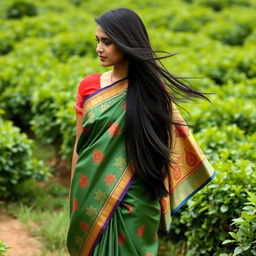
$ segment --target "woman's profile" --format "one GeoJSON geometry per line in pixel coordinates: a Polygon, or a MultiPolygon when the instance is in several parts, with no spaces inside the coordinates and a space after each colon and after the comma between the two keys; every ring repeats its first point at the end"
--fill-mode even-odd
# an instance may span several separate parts
{"type": "MultiPolygon", "coordinates": [[[[72,161],[70,195],[70,223],[67,240],[67,245],[70,255],[74,256],[78,255],[123,256],[137,255],[150,256],[157,255],[158,247],[158,230],[168,231],[171,223],[171,216],[194,194],[210,181],[214,177],[215,172],[196,143],[186,124],[174,104],[195,97],[207,99],[204,94],[189,87],[166,70],[152,49],[145,26],[139,16],[132,10],[125,8],[119,8],[105,13],[95,19],[97,24],[96,33],[97,44],[96,49],[101,65],[105,67],[114,67],[111,71],[89,74],[82,79],[77,92],[75,108],[76,112],[76,139],[72,161]]],[[[173,56],[167,53],[166,57],[173,56]]]]}

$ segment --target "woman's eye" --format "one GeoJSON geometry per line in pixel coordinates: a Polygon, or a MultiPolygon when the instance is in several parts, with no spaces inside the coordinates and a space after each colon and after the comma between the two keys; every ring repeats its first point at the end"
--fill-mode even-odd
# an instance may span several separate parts
{"type": "MultiPolygon", "coordinates": [[[[112,44],[112,41],[105,41],[104,39],[103,43],[107,46],[112,44]]],[[[100,40],[96,38],[95,40],[99,45],[100,40]]]]}
{"type": "Polygon", "coordinates": [[[110,41],[105,41],[105,45],[107,45],[107,46],[113,43],[110,41]]]}

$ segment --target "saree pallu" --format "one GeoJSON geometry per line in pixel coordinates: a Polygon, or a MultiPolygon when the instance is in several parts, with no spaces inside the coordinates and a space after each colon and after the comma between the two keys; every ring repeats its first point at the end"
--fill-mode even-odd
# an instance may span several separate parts
{"type": "Polygon", "coordinates": [[[181,123],[173,128],[173,153],[175,164],[170,169],[169,175],[165,181],[165,186],[169,192],[169,196],[156,200],[152,200],[144,185],[138,180],[134,176],[126,162],[124,130],[126,103],[125,104],[128,81],[124,79],[101,89],[94,93],[85,100],[83,107],[83,131],[80,137],[76,148],[78,157],[70,188],[70,223],[67,240],[67,246],[71,256],[84,256],[88,255],[105,256],[109,255],[114,256],[138,255],[151,256],[157,255],[158,245],[158,230],[168,231],[170,226],[172,214],[178,210],[188,199],[210,181],[214,177],[215,172],[196,143],[187,126],[177,110],[174,105],[173,117],[175,122],[181,123]]]}

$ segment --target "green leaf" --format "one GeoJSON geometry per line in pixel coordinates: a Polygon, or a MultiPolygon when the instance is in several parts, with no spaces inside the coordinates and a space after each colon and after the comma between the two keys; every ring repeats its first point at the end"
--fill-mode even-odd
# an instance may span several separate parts
{"type": "Polygon", "coordinates": [[[229,233],[232,237],[233,238],[237,241],[238,239],[238,235],[237,234],[233,232],[229,232],[229,233]]]}
{"type": "Polygon", "coordinates": [[[235,240],[226,240],[222,242],[223,245],[233,243],[237,241],[235,240]]]}
{"type": "Polygon", "coordinates": [[[256,205],[256,192],[255,194],[251,192],[247,191],[247,192],[249,196],[248,200],[256,205]]]}
{"type": "Polygon", "coordinates": [[[241,224],[245,222],[245,221],[246,220],[241,217],[234,219],[233,220],[232,224],[241,224]]]}
{"type": "Polygon", "coordinates": [[[236,247],[234,251],[234,255],[237,255],[243,252],[243,248],[241,246],[237,246],[239,247],[236,247]]]}
{"type": "Polygon", "coordinates": [[[227,205],[223,205],[220,207],[220,211],[223,213],[227,212],[229,208],[228,207],[227,205]]]}

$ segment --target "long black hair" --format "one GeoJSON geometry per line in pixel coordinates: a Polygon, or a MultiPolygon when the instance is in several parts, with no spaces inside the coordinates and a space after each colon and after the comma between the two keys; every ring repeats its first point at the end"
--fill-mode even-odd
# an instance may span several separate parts
{"type": "Polygon", "coordinates": [[[119,8],[107,12],[103,14],[95,20],[118,48],[129,58],[129,63],[128,76],[129,82],[126,101],[126,114],[125,135],[127,159],[132,169],[140,180],[148,187],[148,190],[155,199],[167,195],[167,191],[164,185],[164,181],[172,163],[171,151],[172,139],[172,125],[177,124],[172,118],[172,102],[182,101],[196,97],[208,99],[204,94],[191,88],[178,78],[169,73],[160,60],[175,55],[165,51],[154,51],[151,47],[147,31],[140,17],[133,11],[127,8],[119,8]],[[165,53],[165,56],[159,57],[155,53],[165,53]]]}

